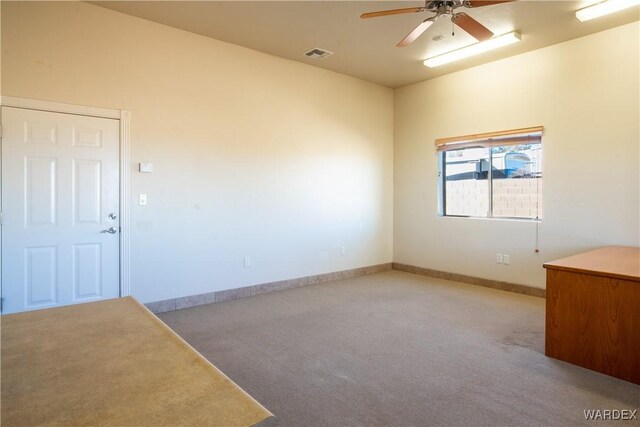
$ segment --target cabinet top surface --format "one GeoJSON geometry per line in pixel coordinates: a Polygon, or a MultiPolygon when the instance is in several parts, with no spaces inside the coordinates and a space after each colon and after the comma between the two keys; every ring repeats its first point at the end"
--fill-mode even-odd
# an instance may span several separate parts
{"type": "Polygon", "coordinates": [[[571,271],[623,279],[640,282],[640,247],[611,246],[601,248],[545,263],[543,266],[548,269],[571,271]]]}
{"type": "Polygon", "coordinates": [[[1,380],[2,396],[1,419],[5,425],[200,425],[254,425],[272,416],[269,412],[185,342],[162,322],[131,297],[6,315],[2,317],[2,376],[1,380]]]}

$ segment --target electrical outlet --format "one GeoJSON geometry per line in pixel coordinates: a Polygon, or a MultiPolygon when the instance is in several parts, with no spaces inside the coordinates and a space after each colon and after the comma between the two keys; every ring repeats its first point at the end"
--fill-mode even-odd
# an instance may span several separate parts
{"type": "Polygon", "coordinates": [[[510,255],[506,254],[503,254],[503,264],[508,265],[510,264],[510,255]]]}
{"type": "Polygon", "coordinates": [[[244,267],[249,268],[247,267],[251,267],[251,258],[249,257],[244,257],[244,267]]]}
{"type": "Polygon", "coordinates": [[[496,258],[496,263],[501,264],[503,263],[503,254],[499,253],[497,253],[496,258]]]}

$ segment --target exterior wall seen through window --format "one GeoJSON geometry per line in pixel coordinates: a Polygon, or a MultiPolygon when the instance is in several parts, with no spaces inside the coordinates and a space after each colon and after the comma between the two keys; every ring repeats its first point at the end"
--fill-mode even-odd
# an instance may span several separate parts
{"type": "Polygon", "coordinates": [[[442,212],[445,216],[484,217],[503,218],[540,219],[542,215],[542,192],[543,188],[542,167],[542,143],[532,143],[531,144],[484,147],[471,147],[439,152],[441,171],[440,189],[442,212]]]}

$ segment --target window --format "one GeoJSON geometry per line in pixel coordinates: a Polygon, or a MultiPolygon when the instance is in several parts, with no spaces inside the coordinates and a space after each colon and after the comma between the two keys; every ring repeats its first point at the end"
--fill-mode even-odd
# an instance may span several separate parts
{"type": "Polygon", "coordinates": [[[542,127],[437,140],[436,145],[439,152],[440,175],[440,214],[446,216],[534,219],[540,219],[542,215],[542,127]]]}

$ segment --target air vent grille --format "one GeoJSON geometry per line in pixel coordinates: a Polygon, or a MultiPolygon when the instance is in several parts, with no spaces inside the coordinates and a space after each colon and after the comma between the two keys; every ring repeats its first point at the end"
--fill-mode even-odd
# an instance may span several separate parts
{"type": "Polygon", "coordinates": [[[333,54],[333,52],[318,48],[315,48],[303,54],[306,56],[310,58],[319,59],[321,59],[333,54]]]}

